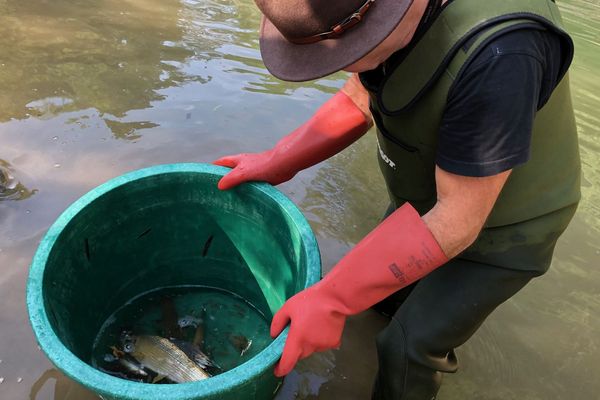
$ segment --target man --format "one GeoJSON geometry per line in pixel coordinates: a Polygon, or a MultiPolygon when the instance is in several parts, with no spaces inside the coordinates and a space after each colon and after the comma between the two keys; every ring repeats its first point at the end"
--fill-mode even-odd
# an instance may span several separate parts
{"type": "Polygon", "coordinates": [[[317,111],[310,120],[280,141],[273,149],[257,154],[240,154],[219,159],[214,163],[233,168],[218,184],[224,190],[246,181],[285,182],[301,170],[334,155],[363,135],[374,122],[377,128],[379,162],[392,201],[389,216],[343,258],[321,282],[289,299],[272,321],[271,334],[275,336],[291,323],[284,351],[275,373],[280,377],[290,372],[297,361],[311,354],[339,346],[346,317],[376,305],[393,313],[389,326],[377,336],[379,367],[373,391],[373,399],[435,399],[443,373],[458,369],[454,349],[467,341],[494,309],[548,269],[557,238],[563,232],[574,213],[579,197],[579,153],[566,72],[573,56],[572,41],[562,28],[558,9],[552,0],[455,1],[417,0],[255,0],[264,15],[261,31],[261,55],[271,74],[290,82],[314,79],[343,69],[353,74],[340,91],[317,111]]]}

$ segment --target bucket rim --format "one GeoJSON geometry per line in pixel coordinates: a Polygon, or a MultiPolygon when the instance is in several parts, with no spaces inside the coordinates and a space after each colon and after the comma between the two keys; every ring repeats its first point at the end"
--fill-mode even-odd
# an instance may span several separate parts
{"type": "MultiPolygon", "coordinates": [[[[102,395],[118,397],[125,400],[137,400],[155,398],[170,400],[190,400],[205,396],[215,396],[227,390],[242,386],[269,370],[281,356],[289,328],[287,328],[261,352],[238,367],[205,380],[171,385],[155,385],[124,380],[99,371],[83,361],[64,345],[53,330],[46,313],[43,298],[43,279],[46,263],[56,241],[69,222],[74,218],[86,207],[105,194],[121,186],[156,175],[176,173],[197,173],[223,176],[231,170],[229,168],[203,163],[177,163],[159,165],[132,171],[111,179],[89,191],[69,206],[50,227],[42,239],[34,256],[30,268],[26,291],[26,303],[30,322],[40,348],[57,368],[71,379],[102,395]]],[[[309,287],[320,279],[321,267],[320,254],[315,236],[306,219],[294,203],[280,191],[268,183],[256,182],[249,182],[229,190],[257,190],[279,205],[294,223],[302,240],[307,272],[303,288],[309,287]]]]}

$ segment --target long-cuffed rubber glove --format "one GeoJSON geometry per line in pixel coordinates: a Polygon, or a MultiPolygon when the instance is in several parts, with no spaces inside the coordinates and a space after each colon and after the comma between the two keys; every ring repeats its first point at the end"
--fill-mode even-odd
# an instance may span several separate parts
{"type": "Polygon", "coordinates": [[[220,180],[218,186],[220,190],[225,190],[247,181],[264,181],[276,185],[291,179],[298,172],[322,161],[338,153],[362,136],[368,129],[370,123],[362,112],[346,94],[340,91],[320,107],[310,119],[290,134],[279,141],[273,149],[260,153],[246,153],[223,157],[212,163],[234,169],[220,180]]]}
{"type": "Polygon", "coordinates": [[[282,356],[274,371],[277,376],[283,376],[291,372],[297,361],[315,352],[339,347],[344,326],[347,316],[362,312],[398,290],[422,278],[448,260],[437,242],[417,212],[410,204],[406,203],[389,216],[360,242],[318,283],[290,298],[274,316],[271,326],[271,336],[276,338],[290,321],[290,328],[282,356]]]}

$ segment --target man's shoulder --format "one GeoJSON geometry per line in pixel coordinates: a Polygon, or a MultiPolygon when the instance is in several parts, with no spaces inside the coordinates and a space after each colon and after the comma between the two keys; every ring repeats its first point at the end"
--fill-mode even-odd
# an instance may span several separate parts
{"type": "Polygon", "coordinates": [[[526,83],[534,83],[539,93],[537,101],[537,109],[541,108],[546,102],[561,78],[565,57],[568,52],[560,35],[555,33],[540,26],[539,28],[523,28],[514,30],[493,38],[474,53],[474,57],[463,66],[461,73],[457,76],[449,94],[449,98],[462,94],[466,95],[475,88],[480,87],[476,83],[499,88],[494,97],[498,101],[514,102],[514,90],[526,83]],[[536,82],[527,82],[531,80],[536,82]]]}
{"type": "Polygon", "coordinates": [[[535,27],[520,28],[500,35],[489,40],[483,47],[479,49],[470,64],[475,65],[486,62],[495,58],[518,55],[532,57],[538,60],[541,64],[546,65],[548,61],[561,60],[562,40],[559,35],[540,26],[539,28],[535,27]]]}

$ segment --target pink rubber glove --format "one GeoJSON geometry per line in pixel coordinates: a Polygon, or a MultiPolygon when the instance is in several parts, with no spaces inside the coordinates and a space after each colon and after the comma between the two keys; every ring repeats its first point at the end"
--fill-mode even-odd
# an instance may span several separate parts
{"type": "Polygon", "coordinates": [[[342,333],[347,316],[362,312],[400,289],[422,278],[447,261],[447,258],[431,233],[416,211],[410,204],[406,203],[387,218],[351,250],[320,282],[290,298],[274,316],[271,326],[271,337],[277,337],[289,322],[291,323],[289,332],[281,359],[275,369],[275,375],[283,376],[291,372],[297,361],[308,356],[317,351],[340,347],[342,333]]]}
{"type": "Polygon", "coordinates": [[[246,153],[222,157],[212,163],[218,165],[233,168],[233,170],[223,177],[218,184],[219,189],[226,190],[246,181],[264,181],[276,185],[291,179],[298,172],[322,161],[338,153],[362,136],[369,129],[369,122],[363,113],[347,95],[340,91],[320,107],[317,111],[308,121],[278,142],[274,148],[261,153],[246,153]]]}

